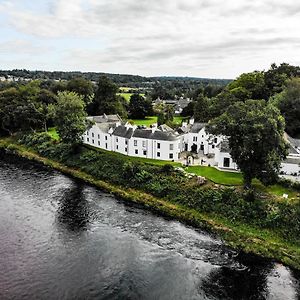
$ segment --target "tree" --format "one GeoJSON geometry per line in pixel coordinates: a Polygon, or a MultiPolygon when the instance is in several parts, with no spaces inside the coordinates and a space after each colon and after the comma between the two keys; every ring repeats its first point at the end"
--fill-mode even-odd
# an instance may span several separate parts
{"type": "Polygon", "coordinates": [[[89,105],[88,110],[88,112],[94,115],[110,114],[119,113],[120,111],[120,100],[117,96],[116,94],[118,91],[118,87],[109,79],[105,76],[101,76],[99,80],[97,90],[96,90],[93,102],[89,105]]]}
{"type": "Polygon", "coordinates": [[[157,114],[157,121],[158,125],[166,124],[170,126],[172,126],[172,121],[173,123],[175,109],[174,109],[173,105],[164,105],[162,109],[157,114]]]}
{"type": "Polygon", "coordinates": [[[283,137],[285,122],[279,111],[274,105],[268,104],[263,100],[249,100],[245,102],[238,102],[229,107],[227,111],[219,117],[210,122],[208,129],[212,134],[220,134],[228,136],[230,151],[233,160],[236,162],[243,174],[245,187],[249,188],[253,178],[257,178],[266,184],[274,182],[277,178],[280,169],[281,161],[287,156],[287,146],[283,137]]]}
{"type": "Polygon", "coordinates": [[[84,100],[87,106],[91,101],[92,100],[91,98],[94,92],[94,90],[92,82],[83,78],[84,77],[75,77],[68,81],[67,85],[66,87],[68,91],[76,92],[77,94],[82,95],[84,100]]]}
{"type": "Polygon", "coordinates": [[[68,92],[59,92],[57,99],[57,104],[51,106],[53,114],[54,123],[56,127],[58,133],[62,141],[67,144],[73,145],[73,146],[81,142],[81,138],[87,127],[87,115],[85,111],[85,104],[83,100],[83,96],[77,94],[73,92],[68,92]]]}
{"type": "Polygon", "coordinates": [[[129,114],[131,118],[136,119],[144,119],[147,115],[151,115],[152,113],[152,105],[151,101],[148,100],[142,96],[138,94],[133,94],[132,96],[131,94],[129,105],[129,114]]]}
{"type": "Polygon", "coordinates": [[[203,95],[204,94],[199,94],[195,103],[194,108],[194,115],[195,121],[200,122],[207,122],[209,119],[210,118],[209,113],[209,103],[208,98],[203,95]]]}
{"type": "Polygon", "coordinates": [[[186,117],[190,117],[194,115],[194,109],[195,103],[196,102],[192,101],[190,102],[189,102],[187,106],[183,108],[182,113],[181,111],[181,116],[186,117]]]}
{"type": "Polygon", "coordinates": [[[277,105],[285,119],[286,125],[286,130],[290,135],[295,137],[300,135],[300,78],[293,78],[287,82],[286,87],[281,93],[276,95],[271,101],[277,105]]]}
{"type": "Polygon", "coordinates": [[[243,88],[247,91],[249,92],[249,98],[247,99],[255,99],[259,100],[261,99],[265,99],[266,95],[265,94],[265,85],[264,72],[263,72],[253,71],[255,72],[241,74],[238,78],[229,84],[226,89],[231,90],[235,89],[236,88],[243,88]]]}
{"type": "Polygon", "coordinates": [[[298,66],[292,66],[286,63],[283,63],[278,66],[274,63],[268,71],[266,71],[264,75],[265,79],[265,84],[266,98],[264,99],[270,99],[268,98],[274,95],[274,94],[282,92],[285,86],[286,81],[291,78],[296,77],[300,75],[300,67],[298,66]]]}

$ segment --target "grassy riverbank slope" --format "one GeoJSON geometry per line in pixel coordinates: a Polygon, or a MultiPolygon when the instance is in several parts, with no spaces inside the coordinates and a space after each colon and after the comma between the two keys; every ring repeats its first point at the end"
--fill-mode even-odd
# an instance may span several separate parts
{"type": "Polygon", "coordinates": [[[299,198],[292,201],[278,200],[272,197],[266,198],[264,194],[251,195],[243,192],[240,188],[219,186],[209,181],[203,185],[199,184],[196,177],[191,179],[181,172],[174,170],[173,166],[167,164],[161,165],[132,161],[105,151],[97,151],[82,146],[78,148],[76,152],[71,152],[67,146],[54,141],[45,134],[33,136],[18,138],[0,139],[0,148],[4,151],[38,162],[85,181],[126,200],[142,204],[162,214],[170,216],[193,225],[219,234],[228,245],[234,248],[249,253],[254,253],[266,257],[275,259],[300,270],[300,209],[299,198]]]}

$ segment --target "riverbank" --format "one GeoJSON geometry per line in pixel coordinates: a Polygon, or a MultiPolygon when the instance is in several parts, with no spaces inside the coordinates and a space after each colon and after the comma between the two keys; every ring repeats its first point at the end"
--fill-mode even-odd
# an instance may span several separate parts
{"type": "Polygon", "coordinates": [[[230,220],[214,213],[204,213],[200,211],[178,203],[171,202],[161,198],[131,187],[117,184],[98,179],[79,168],[70,167],[57,161],[43,156],[29,148],[19,144],[9,139],[2,139],[0,142],[0,149],[5,152],[14,154],[27,159],[38,162],[71,176],[82,180],[127,201],[138,203],[163,215],[172,217],[189,224],[209,231],[220,235],[227,245],[237,250],[255,254],[268,258],[277,260],[296,269],[300,269],[300,249],[299,244],[285,240],[274,230],[258,228],[247,224],[230,220]]]}

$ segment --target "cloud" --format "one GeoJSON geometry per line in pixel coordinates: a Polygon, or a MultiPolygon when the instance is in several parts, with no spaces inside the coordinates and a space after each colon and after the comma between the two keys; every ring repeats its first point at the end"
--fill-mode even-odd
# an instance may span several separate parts
{"type": "MultiPolygon", "coordinates": [[[[86,69],[100,71],[104,68],[108,71],[113,70],[119,72],[129,70],[134,73],[142,72],[142,74],[157,75],[150,72],[167,75],[170,71],[180,75],[234,77],[240,72],[266,67],[268,63],[282,59],[288,60],[290,54],[294,61],[300,61],[300,54],[296,51],[299,47],[298,20],[300,9],[300,4],[291,0],[282,1],[276,0],[234,0],[230,1],[218,0],[91,0],[68,0],[34,1],[47,3],[39,12],[36,5],[27,6],[20,0],[8,0],[0,4],[0,16],[5,15],[8,26],[20,36],[20,40],[33,40],[32,50],[25,51],[39,51],[40,44],[57,49],[57,65],[66,68],[86,69]]],[[[12,48],[21,49],[22,47],[5,44],[2,40],[3,50],[12,48]]],[[[22,51],[17,50],[18,55],[22,55],[22,51]]]]}
{"type": "Polygon", "coordinates": [[[35,45],[29,41],[23,40],[10,40],[8,41],[0,42],[0,54],[14,54],[33,55],[37,55],[44,54],[50,50],[49,48],[43,46],[39,46],[35,45]]]}

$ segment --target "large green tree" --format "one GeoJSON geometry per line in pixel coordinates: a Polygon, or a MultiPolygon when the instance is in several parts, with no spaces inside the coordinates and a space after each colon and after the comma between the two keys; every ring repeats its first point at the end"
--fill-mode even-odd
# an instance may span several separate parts
{"type": "Polygon", "coordinates": [[[278,94],[271,100],[277,105],[285,119],[286,125],[286,131],[291,135],[296,137],[300,136],[300,78],[294,78],[286,82],[286,88],[282,92],[278,94]]]}
{"type": "Polygon", "coordinates": [[[231,157],[237,164],[243,174],[245,186],[250,187],[253,178],[257,178],[266,184],[274,182],[277,178],[281,162],[287,156],[287,146],[283,137],[285,124],[284,120],[279,111],[274,105],[268,104],[263,100],[248,100],[244,102],[238,102],[229,107],[226,112],[219,117],[210,122],[208,129],[211,133],[228,136],[231,157]]]}
{"type": "Polygon", "coordinates": [[[78,93],[64,91],[66,92],[59,92],[57,99],[57,104],[52,106],[52,110],[54,122],[58,133],[62,141],[67,144],[75,145],[81,142],[82,135],[85,131],[88,124],[87,119],[86,120],[87,115],[85,111],[85,103],[82,96],[77,94],[78,93]]]}
{"type": "Polygon", "coordinates": [[[89,80],[84,79],[86,78],[80,77],[75,77],[68,81],[66,86],[67,90],[71,91],[83,96],[83,98],[86,104],[88,104],[91,102],[93,93],[94,93],[94,88],[92,82],[89,80]]]}
{"type": "Polygon", "coordinates": [[[109,114],[113,114],[118,113],[122,115],[124,112],[124,108],[119,97],[117,97],[118,88],[117,85],[112,82],[109,78],[105,76],[101,76],[99,80],[97,88],[95,93],[93,102],[88,106],[88,112],[91,114],[96,115],[109,114]]]}
{"type": "Polygon", "coordinates": [[[129,105],[129,112],[130,118],[137,119],[143,119],[148,115],[152,115],[153,110],[151,101],[142,96],[138,94],[133,94],[132,96],[131,94],[129,105]]]}
{"type": "Polygon", "coordinates": [[[207,97],[205,97],[202,93],[198,95],[198,96],[194,106],[194,115],[195,121],[200,122],[206,122],[210,119],[209,110],[209,101],[207,97]]]}

